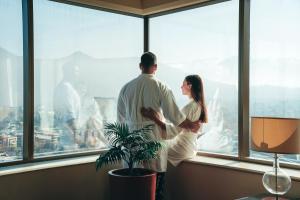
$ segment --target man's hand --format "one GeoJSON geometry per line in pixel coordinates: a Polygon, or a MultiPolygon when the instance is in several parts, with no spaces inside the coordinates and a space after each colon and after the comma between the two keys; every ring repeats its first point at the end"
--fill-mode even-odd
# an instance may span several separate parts
{"type": "Polygon", "coordinates": [[[201,128],[201,124],[200,120],[199,120],[192,122],[188,119],[185,119],[180,125],[179,123],[179,127],[184,128],[182,129],[187,129],[193,132],[194,133],[198,133],[199,129],[201,128]]]}
{"type": "Polygon", "coordinates": [[[195,133],[198,133],[199,129],[200,129],[202,124],[201,123],[199,119],[198,121],[192,122],[191,121],[192,124],[191,131],[195,133]]]}

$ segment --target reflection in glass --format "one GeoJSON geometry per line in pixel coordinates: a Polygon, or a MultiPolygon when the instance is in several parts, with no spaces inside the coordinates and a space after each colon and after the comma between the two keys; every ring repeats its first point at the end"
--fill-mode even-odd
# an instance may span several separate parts
{"type": "Polygon", "coordinates": [[[1,29],[0,34],[0,163],[22,159],[23,137],[23,73],[22,31],[22,0],[0,0],[0,25],[1,29]]]}
{"type": "Polygon", "coordinates": [[[116,99],[121,88],[126,82],[136,76],[139,72],[138,68],[139,58],[142,53],[143,36],[142,31],[143,23],[142,19],[69,5],[50,1],[40,0],[34,2],[35,61],[35,156],[37,157],[55,154],[70,153],[94,150],[105,148],[107,144],[103,134],[103,124],[108,121],[116,121],[116,99]]]}
{"type": "Polygon", "coordinates": [[[204,124],[203,131],[207,133],[199,138],[197,143],[199,150],[203,151],[230,154],[237,154],[238,142],[238,85],[238,0],[231,1],[180,12],[153,18],[150,19],[150,50],[154,52],[158,58],[158,70],[157,74],[160,79],[168,84],[172,90],[179,106],[183,107],[189,102],[181,93],[180,87],[185,76],[191,74],[198,74],[203,78],[204,89],[208,111],[208,124],[204,124]]]}
{"type": "MultiPolygon", "coordinates": [[[[300,118],[300,81],[299,77],[300,71],[300,28],[298,25],[300,21],[300,2],[296,0],[288,0],[284,1],[276,0],[267,0],[263,1],[255,0],[251,0],[251,21],[250,59],[250,116],[263,116],[287,118],[300,118]]],[[[300,164],[300,155],[285,155],[280,157],[280,161],[300,164]]],[[[251,150],[251,156],[256,158],[272,160],[272,154],[255,152],[251,150]]]]}

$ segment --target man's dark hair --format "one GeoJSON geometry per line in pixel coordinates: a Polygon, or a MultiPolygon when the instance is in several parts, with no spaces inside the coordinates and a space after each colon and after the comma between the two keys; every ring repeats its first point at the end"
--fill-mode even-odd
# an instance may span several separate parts
{"type": "Polygon", "coordinates": [[[156,58],[155,54],[154,54],[151,52],[145,52],[141,57],[141,63],[140,63],[144,68],[148,69],[155,64],[156,64],[156,58]]]}

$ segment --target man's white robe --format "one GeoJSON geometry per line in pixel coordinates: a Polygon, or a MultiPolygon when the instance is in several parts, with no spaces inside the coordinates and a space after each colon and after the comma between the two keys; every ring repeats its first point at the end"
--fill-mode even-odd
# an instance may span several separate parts
{"type": "MultiPolygon", "coordinates": [[[[182,123],[186,118],[186,117],[180,110],[176,104],[172,91],[164,84],[157,79],[151,74],[142,74],[128,83],[121,89],[118,100],[117,113],[118,121],[120,122],[127,123],[131,130],[139,129],[145,126],[145,125],[154,124],[151,136],[156,140],[162,140],[162,136],[161,129],[154,123],[150,120],[145,118],[141,115],[140,109],[143,107],[151,107],[156,111],[161,113],[165,118],[171,122],[176,126],[182,123]]],[[[167,168],[167,149],[163,149],[159,152],[158,159],[149,161],[144,167],[154,170],[158,172],[165,172],[167,168]]]]}

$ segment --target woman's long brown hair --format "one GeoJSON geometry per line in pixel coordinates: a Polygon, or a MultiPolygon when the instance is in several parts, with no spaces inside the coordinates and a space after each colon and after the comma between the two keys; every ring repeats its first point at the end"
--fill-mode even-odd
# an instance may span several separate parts
{"type": "Polygon", "coordinates": [[[202,123],[207,123],[208,121],[207,112],[204,95],[203,83],[202,80],[199,75],[190,75],[186,77],[185,80],[190,86],[191,84],[191,94],[193,99],[200,105],[201,109],[201,113],[199,119],[202,123]]]}

